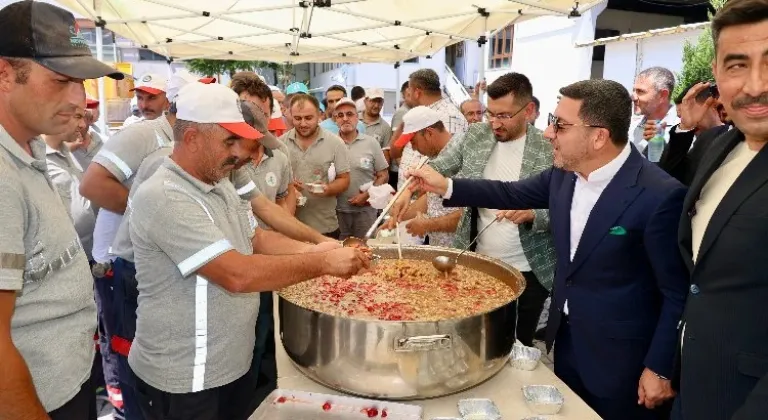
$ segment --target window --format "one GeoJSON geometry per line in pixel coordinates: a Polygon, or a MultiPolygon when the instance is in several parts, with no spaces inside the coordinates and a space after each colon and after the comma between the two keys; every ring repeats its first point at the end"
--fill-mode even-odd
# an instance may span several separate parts
{"type": "Polygon", "coordinates": [[[489,68],[501,68],[510,67],[513,50],[514,28],[512,24],[498,31],[498,32],[491,37],[489,48],[489,68]]]}
{"type": "Polygon", "coordinates": [[[419,63],[419,56],[408,59],[403,62],[407,63],[419,63]]]}

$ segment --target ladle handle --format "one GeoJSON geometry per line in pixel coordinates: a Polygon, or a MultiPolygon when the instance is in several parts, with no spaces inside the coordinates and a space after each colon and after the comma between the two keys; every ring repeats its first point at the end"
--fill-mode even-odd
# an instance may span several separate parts
{"type": "Polygon", "coordinates": [[[463,249],[456,257],[455,260],[457,264],[458,262],[458,258],[470,248],[472,247],[472,246],[485,231],[498,220],[500,219],[496,218],[495,218],[489,223],[481,230],[478,233],[468,246],[463,249]]]}
{"type": "MultiPolygon", "coordinates": [[[[397,200],[408,187],[415,177],[410,176],[405,182],[401,188],[396,193],[394,197],[390,201],[370,228],[363,239],[363,241],[366,241],[372,237],[373,233],[378,226],[384,218],[388,213],[391,208],[397,200]]],[[[416,170],[420,168],[429,160],[427,156],[423,156],[416,166],[416,170]]]]}

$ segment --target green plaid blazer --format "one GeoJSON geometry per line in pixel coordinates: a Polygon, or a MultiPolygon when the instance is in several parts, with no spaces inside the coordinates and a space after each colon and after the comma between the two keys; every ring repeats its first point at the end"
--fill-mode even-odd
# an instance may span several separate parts
{"type": "MultiPolygon", "coordinates": [[[[476,123],[470,125],[467,132],[457,134],[449,143],[439,157],[428,164],[443,175],[457,178],[482,179],[484,170],[496,143],[490,124],[486,123],[476,123]]],[[[534,273],[545,288],[551,290],[553,282],[555,265],[555,253],[552,237],[549,231],[549,211],[545,209],[534,209],[535,215],[534,222],[519,226],[519,233],[524,253],[534,273]]],[[[524,179],[537,174],[551,167],[553,163],[553,155],[551,143],[543,137],[543,131],[529,125],[527,132],[520,178],[524,179]]],[[[462,249],[468,245],[477,233],[477,208],[466,208],[457,228],[454,246],[462,249]]]]}

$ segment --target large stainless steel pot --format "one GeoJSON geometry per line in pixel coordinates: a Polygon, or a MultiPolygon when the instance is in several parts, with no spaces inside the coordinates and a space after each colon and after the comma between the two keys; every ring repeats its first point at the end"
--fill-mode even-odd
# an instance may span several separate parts
{"type": "MultiPolygon", "coordinates": [[[[310,378],[333,389],[361,396],[397,400],[431,398],[461,391],[485,381],[502,369],[513,347],[516,315],[516,300],[489,312],[468,317],[434,322],[361,320],[329,315],[300,307],[280,297],[279,301],[280,333],[287,354],[300,371],[310,378]]],[[[498,260],[469,252],[461,256],[459,263],[486,273],[506,283],[515,290],[518,297],[525,287],[525,280],[517,270],[498,260]]],[[[431,261],[436,254],[454,256],[459,252],[453,249],[414,246],[402,248],[404,258],[431,261]]],[[[374,252],[386,259],[397,258],[397,248],[393,246],[374,247],[374,252]]]]}

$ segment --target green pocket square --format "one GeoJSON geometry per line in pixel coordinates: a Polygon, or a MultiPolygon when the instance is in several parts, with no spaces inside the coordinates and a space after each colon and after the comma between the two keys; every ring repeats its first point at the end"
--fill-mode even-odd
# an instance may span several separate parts
{"type": "Polygon", "coordinates": [[[620,226],[615,226],[610,228],[609,233],[612,235],[626,235],[627,233],[626,229],[624,227],[620,226]]]}

